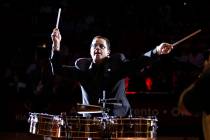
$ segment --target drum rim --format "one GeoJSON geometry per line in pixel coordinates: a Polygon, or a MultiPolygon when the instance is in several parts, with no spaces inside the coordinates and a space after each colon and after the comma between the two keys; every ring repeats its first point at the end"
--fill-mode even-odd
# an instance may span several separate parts
{"type": "Polygon", "coordinates": [[[114,117],[111,119],[122,120],[143,120],[147,121],[148,120],[158,121],[157,117],[155,116],[145,116],[147,117],[140,116],[136,116],[134,117],[114,117]]]}

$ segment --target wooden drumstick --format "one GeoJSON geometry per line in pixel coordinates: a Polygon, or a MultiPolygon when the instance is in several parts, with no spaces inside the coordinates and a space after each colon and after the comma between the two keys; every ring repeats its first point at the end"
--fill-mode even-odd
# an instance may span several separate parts
{"type": "Polygon", "coordinates": [[[201,32],[201,29],[200,29],[196,31],[187,36],[176,42],[172,44],[173,47],[186,40],[200,32],[201,32]]]}
{"type": "Polygon", "coordinates": [[[59,24],[60,16],[61,12],[61,8],[59,8],[57,17],[56,28],[58,28],[59,24]]]}

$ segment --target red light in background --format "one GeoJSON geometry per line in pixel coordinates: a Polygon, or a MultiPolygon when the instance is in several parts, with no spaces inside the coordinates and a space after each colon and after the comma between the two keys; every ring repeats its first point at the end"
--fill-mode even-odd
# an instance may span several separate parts
{"type": "Polygon", "coordinates": [[[148,76],[145,80],[145,82],[147,90],[152,90],[152,85],[153,83],[151,78],[149,77],[148,76]]]}
{"type": "Polygon", "coordinates": [[[125,90],[128,91],[129,81],[129,77],[126,77],[125,80],[125,90]]]}
{"type": "Polygon", "coordinates": [[[129,79],[130,81],[129,77],[126,77],[125,80],[125,86],[126,94],[137,94],[137,92],[133,91],[128,91],[129,85],[129,79]]]}

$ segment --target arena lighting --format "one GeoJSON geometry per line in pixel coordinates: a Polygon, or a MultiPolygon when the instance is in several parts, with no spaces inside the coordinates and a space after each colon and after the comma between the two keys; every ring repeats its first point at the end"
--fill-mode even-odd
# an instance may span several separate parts
{"type": "Polygon", "coordinates": [[[147,90],[151,91],[152,89],[152,87],[153,83],[152,78],[148,77],[145,79],[145,83],[147,90]]]}
{"type": "Polygon", "coordinates": [[[137,92],[133,91],[126,91],[126,94],[132,95],[133,94],[137,94],[137,92]]]}

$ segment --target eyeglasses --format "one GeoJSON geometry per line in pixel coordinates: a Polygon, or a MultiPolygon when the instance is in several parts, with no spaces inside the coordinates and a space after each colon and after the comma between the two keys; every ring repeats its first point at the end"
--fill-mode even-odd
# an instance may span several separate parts
{"type": "Polygon", "coordinates": [[[108,48],[102,44],[92,44],[91,47],[93,47],[95,49],[96,47],[100,47],[98,48],[103,49],[108,48]]]}

